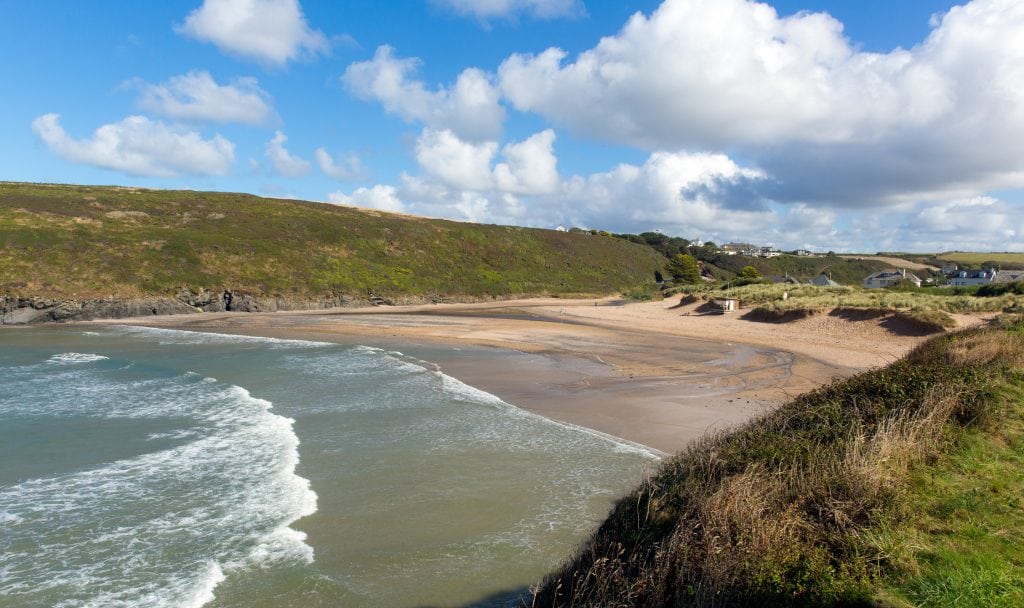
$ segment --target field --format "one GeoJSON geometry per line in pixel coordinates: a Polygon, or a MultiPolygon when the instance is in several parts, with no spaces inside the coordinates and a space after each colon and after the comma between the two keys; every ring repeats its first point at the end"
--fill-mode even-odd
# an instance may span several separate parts
{"type": "Polygon", "coordinates": [[[940,260],[952,262],[962,265],[976,267],[990,263],[1001,264],[1008,268],[1024,268],[1024,253],[1015,253],[1011,252],[995,253],[950,252],[949,252],[939,254],[935,257],[940,260]]]}

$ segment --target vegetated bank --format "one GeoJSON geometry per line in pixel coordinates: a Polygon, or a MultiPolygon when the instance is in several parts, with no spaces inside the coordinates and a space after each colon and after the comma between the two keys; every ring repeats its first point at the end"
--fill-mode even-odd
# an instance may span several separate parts
{"type": "Polygon", "coordinates": [[[532,606],[1010,606],[1024,606],[1024,450],[1024,317],[1004,314],[998,326],[943,335],[921,345],[901,361],[813,391],[732,432],[710,436],[664,462],[659,472],[618,503],[602,526],[562,570],[550,576],[537,591],[532,606]]]}
{"type": "Polygon", "coordinates": [[[17,321],[224,309],[229,291],[233,311],[320,308],[357,303],[420,302],[554,295],[567,297],[612,294],[651,284],[664,259],[651,249],[617,239],[547,230],[453,222],[318,203],[263,198],[241,194],[64,185],[0,183],[0,296],[6,319],[16,312],[17,321]]]}
{"type": "Polygon", "coordinates": [[[868,289],[847,286],[825,287],[806,285],[752,283],[738,286],[718,285],[687,285],[664,291],[665,298],[681,294],[685,297],[708,300],[727,298],[738,300],[746,311],[743,318],[756,321],[785,322],[824,313],[855,318],[866,318],[892,315],[909,325],[917,327],[920,334],[936,333],[957,327],[957,323],[951,314],[976,313],[1020,312],[1024,307],[1024,284],[1010,283],[949,289],[941,288],[918,288],[900,285],[879,289],[868,289]]]}

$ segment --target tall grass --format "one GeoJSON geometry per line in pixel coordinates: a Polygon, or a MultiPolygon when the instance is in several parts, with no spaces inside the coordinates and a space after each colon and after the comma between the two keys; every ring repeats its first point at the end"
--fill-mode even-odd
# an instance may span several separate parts
{"type": "Polygon", "coordinates": [[[854,287],[822,287],[807,285],[753,285],[724,289],[707,286],[692,289],[684,288],[678,291],[699,294],[705,298],[726,297],[739,299],[743,308],[758,308],[770,312],[782,312],[796,310],[820,311],[832,308],[853,308],[914,311],[938,311],[948,313],[970,313],[995,312],[1021,305],[1024,301],[1024,297],[1009,292],[993,297],[955,295],[933,290],[908,291],[881,289],[865,289],[854,287]]]}
{"type": "Polygon", "coordinates": [[[869,606],[880,583],[915,570],[915,552],[900,533],[911,519],[914,502],[909,480],[912,467],[939,458],[966,429],[993,427],[1004,414],[998,394],[1007,383],[1024,382],[1024,342],[1019,318],[1011,328],[978,330],[932,339],[899,362],[814,391],[735,431],[706,438],[665,462],[659,472],[616,506],[607,520],[575,557],[539,587],[533,606],[728,606],[751,605],[794,606],[869,606]]]}

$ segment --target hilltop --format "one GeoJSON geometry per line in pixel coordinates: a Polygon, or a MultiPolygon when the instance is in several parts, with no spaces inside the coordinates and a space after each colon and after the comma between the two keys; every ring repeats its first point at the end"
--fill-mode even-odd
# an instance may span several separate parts
{"type": "MultiPolygon", "coordinates": [[[[31,301],[33,307],[65,307],[65,316],[77,316],[87,301],[121,302],[146,300],[142,312],[183,312],[196,309],[221,310],[223,290],[232,291],[235,310],[271,310],[287,308],[319,308],[357,302],[472,300],[542,295],[571,296],[613,294],[653,283],[654,271],[664,266],[664,258],[651,249],[614,238],[517,227],[463,223],[311,202],[263,198],[242,194],[90,186],[1,183],[0,192],[0,297],[6,298],[8,310],[31,301]]],[[[120,305],[120,312],[92,305],[93,317],[139,312],[120,305]]]]}

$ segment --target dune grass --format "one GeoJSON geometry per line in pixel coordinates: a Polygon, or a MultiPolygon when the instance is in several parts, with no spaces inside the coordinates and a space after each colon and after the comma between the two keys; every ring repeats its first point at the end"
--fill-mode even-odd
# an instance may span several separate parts
{"type": "Polygon", "coordinates": [[[865,289],[857,287],[821,287],[809,285],[753,284],[726,289],[713,286],[698,286],[678,288],[675,293],[693,293],[703,298],[726,297],[739,299],[743,308],[758,309],[764,318],[785,317],[787,312],[813,313],[836,308],[883,310],[893,312],[902,311],[913,319],[943,327],[955,327],[948,313],[967,313],[998,312],[1020,306],[1024,303],[1024,297],[1009,292],[993,297],[962,295],[935,289],[922,290],[865,289]]]}
{"type": "Polygon", "coordinates": [[[736,431],[709,437],[666,461],[659,472],[619,503],[602,526],[563,569],[549,577],[537,590],[533,606],[738,606],[1019,605],[1023,569],[1018,550],[1024,515],[1019,503],[1024,442],[1020,421],[1024,411],[1024,322],[1017,316],[1007,327],[950,334],[928,341],[899,362],[808,393],[736,431]]]}

